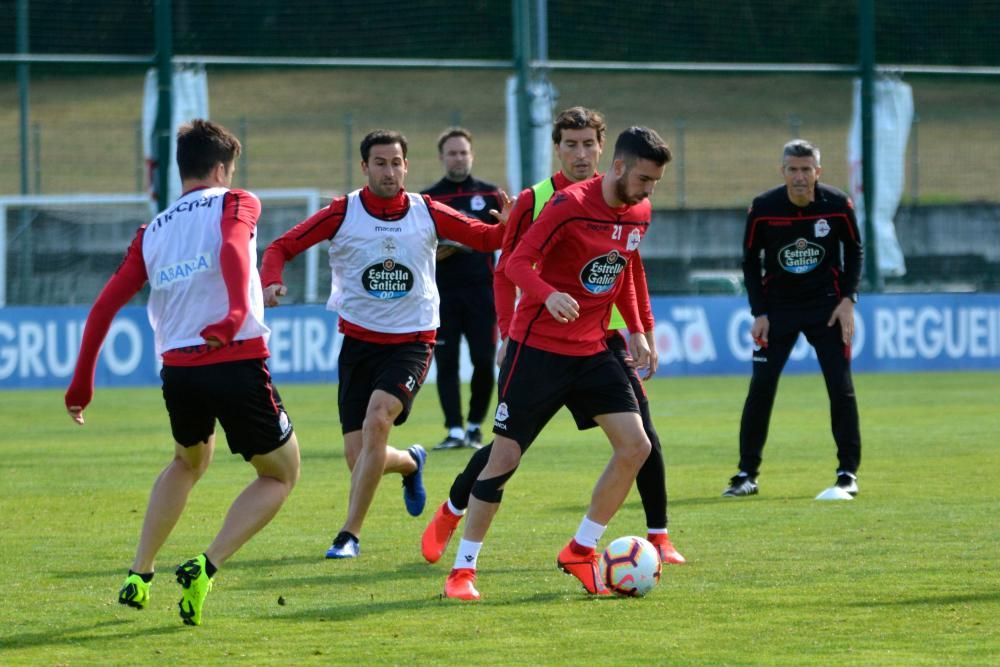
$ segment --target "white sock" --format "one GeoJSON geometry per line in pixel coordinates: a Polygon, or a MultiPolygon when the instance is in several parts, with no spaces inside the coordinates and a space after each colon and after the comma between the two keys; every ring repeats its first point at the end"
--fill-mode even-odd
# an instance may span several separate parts
{"type": "Polygon", "coordinates": [[[482,546],[482,542],[474,542],[461,539],[456,555],[454,568],[458,569],[463,568],[468,568],[477,569],[477,564],[478,556],[482,546]]]}
{"type": "Polygon", "coordinates": [[[647,528],[647,534],[653,535],[658,534],[664,534],[664,535],[668,534],[668,529],[661,529],[647,528]]]}
{"type": "Polygon", "coordinates": [[[448,434],[451,438],[463,439],[465,435],[465,431],[460,427],[450,427],[448,434]]]}
{"type": "Polygon", "coordinates": [[[467,425],[467,430],[471,431],[472,430],[481,430],[481,425],[482,424],[478,423],[469,422],[467,425]]]}
{"type": "Polygon", "coordinates": [[[595,523],[585,516],[582,520],[574,539],[579,545],[596,549],[597,545],[605,530],[606,526],[595,523]]]}
{"type": "Polygon", "coordinates": [[[455,515],[459,516],[463,516],[467,510],[463,509],[459,509],[454,506],[449,498],[447,501],[447,507],[450,512],[455,515]]]}

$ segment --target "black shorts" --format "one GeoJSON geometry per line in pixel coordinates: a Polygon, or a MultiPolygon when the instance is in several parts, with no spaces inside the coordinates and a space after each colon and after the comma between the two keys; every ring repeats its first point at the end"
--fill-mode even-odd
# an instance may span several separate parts
{"type": "Polygon", "coordinates": [[[249,461],[253,456],[266,454],[279,448],[292,436],[293,428],[276,388],[272,385],[265,359],[250,359],[200,366],[166,366],[161,369],[162,391],[169,415],[173,437],[178,444],[188,448],[204,441],[215,432],[216,419],[223,428],[230,451],[249,461]]]}
{"type": "Polygon", "coordinates": [[[338,369],[339,379],[338,402],[342,432],[346,434],[361,429],[372,394],[376,390],[382,390],[398,398],[403,405],[403,410],[393,423],[399,425],[405,422],[410,412],[415,397],[426,377],[433,352],[432,344],[418,342],[394,344],[372,343],[345,336],[339,356],[338,369]]]}
{"type": "Polygon", "coordinates": [[[638,413],[639,407],[624,369],[611,351],[607,350],[588,356],[570,356],[553,353],[522,345],[512,340],[508,345],[498,381],[499,394],[493,432],[517,441],[523,451],[527,449],[548,422],[561,407],[566,405],[580,429],[592,426],[594,417],[606,414],[629,412],[638,413]]]}
{"type": "MultiPolygon", "coordinates": [[[[638,374],[637,370],[629,365],[630,356],[625,338],[619,332],[611,332],[607,337],[606,341],[609,349],[621,366],[629,380],[633,393],[640,407],[640,413],[642,413],[642,406],[649,401],[642,381],[638,374]]],[[[583,430],[597,426],[596,422],[591,418],[579,418],[574,414],[574,419],[579,430],[583,430]]]]}

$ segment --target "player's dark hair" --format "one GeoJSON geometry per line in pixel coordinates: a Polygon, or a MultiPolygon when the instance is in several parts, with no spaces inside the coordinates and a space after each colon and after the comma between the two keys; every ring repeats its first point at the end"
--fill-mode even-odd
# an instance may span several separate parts
{"type": "Polygon", "coordinates": [[[796,139],[786,143],[783,148],[783,152],[782,163],[788,157],[814,157],[817,166],[820,166],[820,150],[810,142],[802,139],[796,139]]]}
{"type": "Polygon", "coordinates": [[[649,128],[638,126],[633,126],[623,131],[617,138],[614,150],[614,160],[621,159],[628,165],[634,164],[637,159],[644,159],[652,161],[658,166],[663,166],[672,160],[671,150],[657,132],[649,128]]]}
{"type": "Polygon", "coordinates": [[[360,149],[362,161],[368,163],[371,147],[377,145],[386,145],[399,144],[402,150],[404,160],[407,154],[407,142],[405,137],[399,132],[392,130],[378,129],[370,132],[364,137],[360,145],[360,149]]]}
{"type": "Polygon", "coordinates": [[[179,127],[177,135],[176,159],[181,179],[198,179],[206,177],[220,162],[228,165],[241,155],[241,145],[238,139],[223,126],[204,119],[195,119],[179,127]]]}
{"type": "Polygon", "coordinates": [[[606,121],[600,112],[580,106],[575,106],[566,109],[559,113],[553,123],[552,138],[554,144],[560,144],[563,130],[593,128],[596,133],[598,143],[603,145],[606,131],[606,121]]]}
{"type": "Polygon", "coordinates": [[[472,142],[472,137],[471,132],[461,127],[456,126],[447,128],[439,137],[437,143],[439,154],[443,153],[443,146],[450,138],[459,137],[466,139],[471,146],[472,142]]]}

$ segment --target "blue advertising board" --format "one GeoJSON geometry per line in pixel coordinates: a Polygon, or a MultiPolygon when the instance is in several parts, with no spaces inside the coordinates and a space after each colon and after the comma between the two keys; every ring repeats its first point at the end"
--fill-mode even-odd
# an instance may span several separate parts
{"type": "MultiPolygon", "coordinates": [[[[903,295],[864,295],[856,311],[856,333],[852,350],[854,370],[862,372],[894,372],[940,370],[1000,370],[1000,294],[907,294],[903,295]]],[[[661,365],[658,376],[681,376],[715,374],[749,374],[753,344],[749,334],[752,319],[744,297],[656,297],[652,300],[661,365]]],[[[87,313],[86,307],[0,307],[0,389],[65,388],[73,371],[87,313]]],[[[341,337],[337,330],[337,316],[318,305],[286,306],[265,311],[270,329],[271,372],[277,382],[336,382],[341,337]]],[[[95,381],[98,386],[138,386],[159,384],[159,362],[155,354],[152,335],[144,308],[131,306],[121,310],[112,325],[99,359],[95,381]]],[[[811,346],[801,337],[791,356],[786,373],[818,372],[818,366],[811,346]]],[[[463,375],[468,379],[468,363],[464,362],[463,375]]]]}

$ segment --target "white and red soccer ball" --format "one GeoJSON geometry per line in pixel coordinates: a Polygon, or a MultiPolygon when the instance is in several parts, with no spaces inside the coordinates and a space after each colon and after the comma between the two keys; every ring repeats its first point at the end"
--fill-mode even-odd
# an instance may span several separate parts
{"type": "Polygon", "coordinates": [[[602,554],[600,564],[601,575],[605,584],[613,593],[623,596],[644,596],[659,582],[661,575],[661,563],[656,548],[646,539],[635,536],[627,536],[616,539],[609,544],[602,554]]]}

